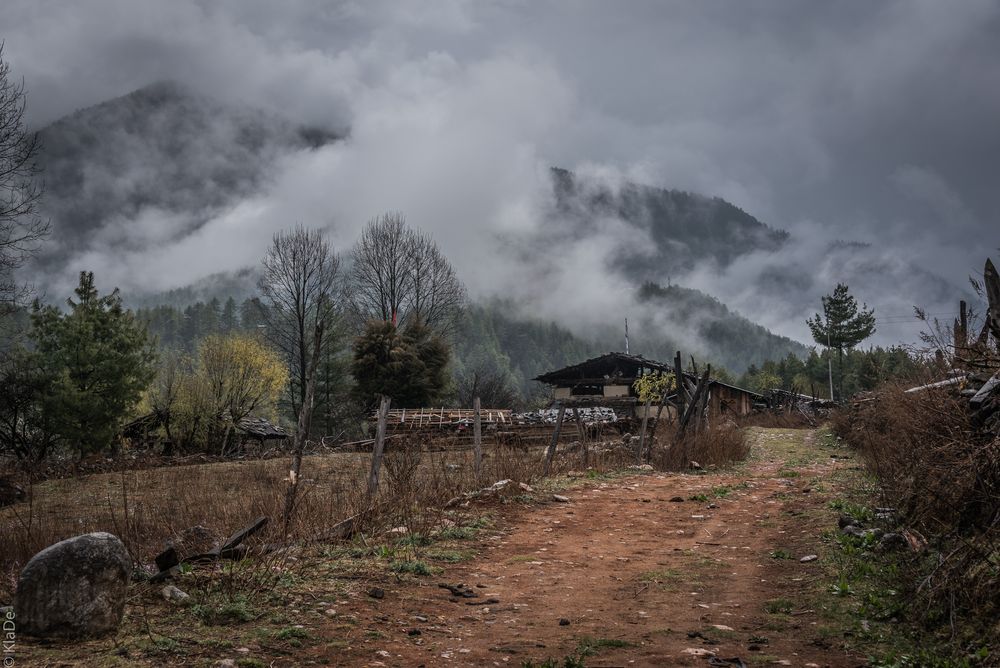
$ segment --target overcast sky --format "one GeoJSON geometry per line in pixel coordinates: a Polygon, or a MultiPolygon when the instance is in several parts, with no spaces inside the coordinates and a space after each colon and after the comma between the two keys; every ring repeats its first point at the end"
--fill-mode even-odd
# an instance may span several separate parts
{"type": "MultiPolygon", "coordinates": [[[[774,226],[807,235],[875,241],[959,285],[1000,245],[1000,199],[996,195],[1000,149],[1000,4],[994,0],[920,0],[832,2],[491,2],[345,2],[241,0],[111,1],[5,0],[2,27],[6,58],[28,86],[30,120],[37,125],[160,79],[178,79],[216,97],[270,108],[299,121],[352,128],[351,161],[341,154],[330,168],[363,175],[389,172],[395,181],[350,179],[343,192],[374,191],[342,211],[364,221],[378,198],[417,217],[468,221],[479,216],[493,229],[516,229],[544,166],[556,165],[722,196],[774,226]],[[463,193],[448,205],[442,204],[446,185],[463,193]],[[435,204],[422,203],[416,192],[434,194],[435,204]]],[[[476,231],[476,225],[427,222],[453,257],[476,231]]],[[[711,285],[746,309],[754,307],[733,288],[711,285]]],[[[295,174],[314,173],[316,165],[297,166],[295,174]]]]}

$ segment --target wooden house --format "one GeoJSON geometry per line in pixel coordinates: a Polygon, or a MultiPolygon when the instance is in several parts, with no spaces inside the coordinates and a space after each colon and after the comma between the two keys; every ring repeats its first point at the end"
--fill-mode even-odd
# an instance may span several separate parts
{"type": "MultiPolygon", "coordinates": [[[[612,352],[568,367],[543,374],[533,379],[553,387],[553,404],[571,407],[594,406],[610,406],[624,416],[641,417],[645,407],[639,401],[634,384],[639,377],[653,373],[674,374],[674,366],[639,356],[612,352]]],[[[752,412],[755,404],[763,399],[763,395],[710,378],[708,386],[708,398],[707,402],[709,419],[723,415],[743,416],[752,412]]],[[[693,372],[681,372],[691,386],[699,380],[693,372]]],[[[672,397],[668,396],[665,410],[672,411],[672,397]]]]}

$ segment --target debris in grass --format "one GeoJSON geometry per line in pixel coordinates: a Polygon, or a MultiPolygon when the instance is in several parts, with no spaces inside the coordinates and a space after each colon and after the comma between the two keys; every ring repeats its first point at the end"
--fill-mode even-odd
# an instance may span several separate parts
{"type": "Polygon", "coordinates": [[[449,590],[454,596],[464,598],[474,598],[479,596],[476,593],[462,583],[455,585],[444,583],[439,583],[439,587],[449,590]]]}
{"type": "Polygon", "coordinates": [[[174,585],[168,584],[161,589],[161,594],[164,599],[169,602],[178,604],[186,601],[189,599],[189,595],[174,585]]]}

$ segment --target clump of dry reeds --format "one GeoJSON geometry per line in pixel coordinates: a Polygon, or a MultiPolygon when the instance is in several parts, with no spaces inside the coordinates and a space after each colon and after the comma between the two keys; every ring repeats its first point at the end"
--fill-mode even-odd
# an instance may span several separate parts
{"type": "Polygon", "coordinates": [[[696,430],[690,430],[680,439],[673,438],[673,434],[664,434],[664,444],[657,443],[653,448],[651,462],[654,467],[660,470],[686,470],[694,462],[703,467],[721,467],[744,459],[749,455],[750,445],[745,436],[744,430],[733,423],[728,422],[696,430]]]}

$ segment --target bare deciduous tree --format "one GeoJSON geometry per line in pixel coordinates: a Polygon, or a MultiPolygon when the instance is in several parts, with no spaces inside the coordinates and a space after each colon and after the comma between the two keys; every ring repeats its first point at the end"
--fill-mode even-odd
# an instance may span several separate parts
{"type": "Polygon", "coordinates": [[[323,323],[324,336],[319,348],[322,353],[331,339],[332,326],[344,296],[343,277],[340,270],[341,259],[332,249],[320,231],[298,227],[291,231],[277,233],[263,261],[263,273],[257,284],[262,296],[265,337],[288,358],[291,376],[290,393],[292,412],[298,417],[306,397],[313,336],[319,324],[323,323]]]}
{"type": "Polygon", "coordinates": [[[483,406],[487,408],[513,408],[518,399],[516,391],[509,377],[493,364],[485,361],[481,361],[470,368],[459,377],[457,385],[457,397],[461,406],[472,406],[476,397],[480,398],[483,406]]]}
{"type": "Polygon", "coordinates": [[[352,253],[352,278],[354,307],[363,318],[401,323],[409,319],[418,319],[432,329],[439,331],[446,330],[453,326],[455,318],[465,300],[465,291],[453,268],[429,236],[407,227],[401,213],[386,213],[369,221],[352,253]]]}
{"type": "Polygon", "coordinates": [[[455,319],[465,300],[465,289],[451,265],[428,235],[414,232],[411,236],[411,293],[409,301],[409,316],[418,318],[429,327],[438,330],[447,330],[455,324],[455,319]]]}
{"type": "Polygon", "coordinates": [[[298,227],[292,231],[279,233],[274,236],[272,245],[263,261],[263,274],[258,284],[264,299],[267,324],[267,336],[288,358],[296,387],[292,392],[293,409],[297,417],[291,466],[283,516],[283,527],[287,534],[296,499],[302,458],[311,422],[318,366],[327,346],[332,345],[331,330],[344,294],[339,256],[335,253],[319,231],[298,227]]]}
{"type": "Polygon", "coordinates": [[[0,42],[0,310],[22,303],[30,293],[30,287],[18,283],[13,273],[37,250],[39,242],[48,234],[49,224],[37,216],[37,208],[43,190],[37,180],[40,170],[36,160],[40,146],[36,134],[27,132],[24,122],[25,102],[24,83],[10,81],[9,64],[2,59],[3,46],[0,42]]]}

